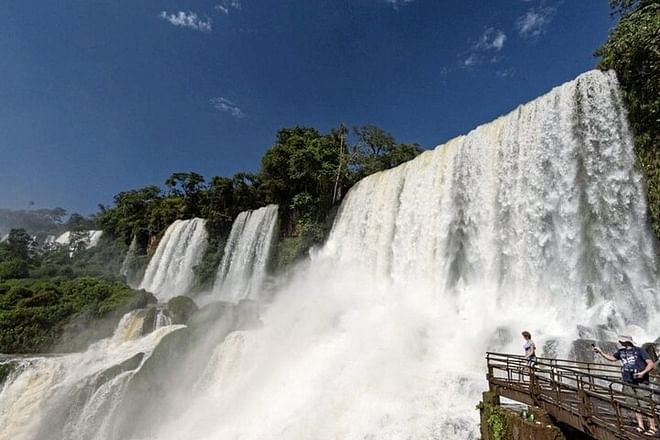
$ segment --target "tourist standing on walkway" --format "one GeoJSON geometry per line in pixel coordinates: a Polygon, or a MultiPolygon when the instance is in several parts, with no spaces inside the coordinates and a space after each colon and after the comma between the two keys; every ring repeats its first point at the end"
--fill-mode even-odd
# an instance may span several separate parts
{"type": "MultiPolygon", "coordinates": [[[[626,395],[626,403],[634,408],[635,406],[647,409],[650,407],[651,392],[647,389],[638,388],[637,385],[650,386],[649,377],[649,373],[655,366],[653,362],[645,351],[634,345],[632,337],[628,336],[618,336],[619,342],[623,347],[611,355],[603,352],[600,348],[594,346],[593,351],[598,353],[606,359],[612,361],[620,361],[622,365],[622,378],[625,384],[623,390],[626,395]]],[[[642,414],[636,411],[635,415],[637,422],[637,431],[648,436],[656,436],[657,430],[653,416],[648,416],[649,430],[645,432],[642,414]]]]}
{"type": "Polygon", "coordinates": [[[536,351],[535,353],[536,348],[535,343],[532,341],[530,332],[526,331],[522,331],[522,335],[525,341],[523,347],[527,364],[529,368],[531,374],[534,367],[536,363],[536,351]]]}

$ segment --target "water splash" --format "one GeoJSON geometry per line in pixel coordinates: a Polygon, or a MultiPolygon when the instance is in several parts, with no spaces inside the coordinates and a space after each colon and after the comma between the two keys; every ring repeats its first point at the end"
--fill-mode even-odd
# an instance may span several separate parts
{"type": "Polygon", "coordinates": [[[119,323],[112,337],[93,344],[86,352],[54,357],[28,357],[14,361],[17,366],[4,383],[0,392],[0,440],[27,440],[47,438],[63,438],[77,440],[96,438],[109,440],[113,434],[113,418],[131,378],[142,366],[162,338],[169,333],[183,326],[172,326],[158,329],[142,338],[141,333],[144,311],[140,310],[127,313],[119,323]]]}

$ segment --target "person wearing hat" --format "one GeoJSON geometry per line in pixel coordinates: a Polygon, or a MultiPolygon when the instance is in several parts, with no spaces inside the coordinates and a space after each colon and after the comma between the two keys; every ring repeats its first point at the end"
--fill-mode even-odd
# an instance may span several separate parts
{"type": "MultiPolygon", "coordinates": [[[[599,354],[609,361],[620,361],[622,365],[622,377],[624,384],[623,392],[627,395],[626,399],[626,403],[631,406],[637,406],[649,409],[649,402],[651,395],[650,391],[638,388],[636,385],[650,386],[649,378],[649,374],[655,365],[644,350],[634,345],[632,337],[628,336],[619,336],[618,339],[622,347],[611,355],[603,352],[600,348],[594,346],[593,351],[599,354]],[[644,400],[637,400],[638,396],[644,398],[644,400]]],[[[637,431],[648,436],[655,436],[657,432],[656,426],[653,417],[649,416],[649,429],[645,432],[643,418],[641,412],[635,412],[637,423],[637,431]]]]}

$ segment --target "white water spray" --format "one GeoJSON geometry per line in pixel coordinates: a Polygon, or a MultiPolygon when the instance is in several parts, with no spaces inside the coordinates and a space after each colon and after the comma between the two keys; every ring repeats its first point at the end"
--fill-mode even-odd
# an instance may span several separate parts
{"type": "Polygon", "coordinates": [[[171,326],[158,329],[143,338],[141,332],[144,316],[144,310],[127,313],[119,323],[112,337],[98,342],[90,347],[86,352],[52,357],[27,357],[17,361],[17,368],[7,379],[0,390],[0,440],[26,440],[52,438],[60,438],[69,440],[100,439],[112,438],[114,412],[121,403],[127,384],[148,358],[162,337],[182,326],[171,326]]]}

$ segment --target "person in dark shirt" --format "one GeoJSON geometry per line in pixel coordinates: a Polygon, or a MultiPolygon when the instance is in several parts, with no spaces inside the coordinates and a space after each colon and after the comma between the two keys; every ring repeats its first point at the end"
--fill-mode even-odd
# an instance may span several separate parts
{"type": "MultiPolygon", "coordinates": [[[[606,359],[612,361],[620,361],[622,365],[622,379],[625,384],[623,390],[626,395],[626,403],[631,406],[636,407],[648,408],[650,404],[651,393],[647,390],[638,388],[637,385],[642,385],[649,388],[649,374],[655,365],[646,352],[640,348],[635,346],[630,336],[619,336],[619,342],[623,347],[611,355],[603,352],[600,348],[594,346],[593,351],[598,353],[606,359]]],[[[648,417],[649,425],[649,430],[644,432],[645,428],[641,412],[635,412],[637,423],[637,431],[648,436],[655,436],[657,432],[656,426],[653,417],[648,417]]]]}

